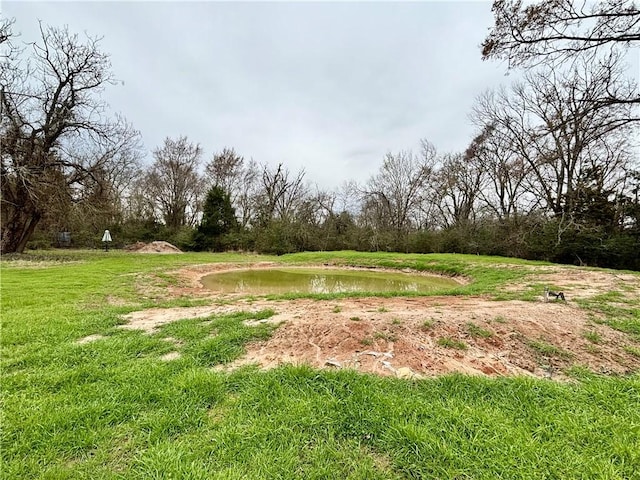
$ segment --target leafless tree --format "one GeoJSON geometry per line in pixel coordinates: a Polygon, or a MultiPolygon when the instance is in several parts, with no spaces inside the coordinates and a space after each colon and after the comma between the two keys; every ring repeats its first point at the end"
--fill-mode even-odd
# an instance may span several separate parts
{"type": "Polygon", "coordinates": [[[304,180],[305,173],[303,169],[294,175],[282,164],[279,164],[275,169],[271,168],[267,165],[263,165],[262,170],[262,190],[260,195],[261,199],[258,213],[260,218],[259,223],[266,224],[275,218],[287,221],[293,220],[296,212],[296,208],[300,201],[306,197],[307,193],[307,189],[304,180]]]}
{"type": "Polygon", "coordinates": [[[255,219],[257,214],[260,188],[260,167],[252,158],[243,169],[234,188],[234,198],[232,202],[239,220],[240,224],[243,228],[249,227],[255,219]]]}
{"type": "MultiPolygon", "coordinates": [[[[483,59],[497,58],[507,60],[510,67],[539,65],[556,66],[562,63],[572,63],[574,59],[588,57],[589,61],[615,65],[619,54],[629,47],[637,47],[640,43],[640,12],[634,0],[604,0],[600,1],[548,0],[533,2],[524,2],[520,0],[494,0],[492,9],[495,21],[494,26],[482,45],[483,59]]],[[[638,91],[634,87],[632,95],[618,96],[608,90],[598,101],[608,103],[640,103],[638,91]]]]}
{"type": "Polygon", "coordinates": [[[596,106],[591,100],[600,96],[607,88],[608,71],[603,74],[599,69],[594,71],[592,66],[583,65],[566,74],[548,72],[532,74],[528,78],[529,92],[522,92],[529,102],[529,110],[538,122],[535,128],[536,163],[531,166],[539,182],[543,184],[547,202],[554,214],[569,213],[573,211],[578,179],[595,162],[601,165],[608,188],[618,182],[621,169],[620,157],[606,154],[613,144],[618,144],[621,136],[626,139],[631,134],[632,122],[631,107],[627,104],[612,104],[605,108],[596,106]]]}
{"type": "Polygon", "coordinates": [[[199,145],[191,143],[186,136],[181,136],[177,140],[166,138],[162,148],[158,148],[153,151],[154,162],[146,176],[146,185],[148,193],[166,226],[172,229],[176,229],[186,225],[192,225],[196,223],[201,201],[204,194],[204,185],[198,171],[201,159],[202,151],[199,145]]]}
{"type": "Polygon", "coordinates": [[[315,220],[318,224],[323,223],[336,216],[336,210],[337,192],[323,189],[316,186],[315,191],[310,197],[315,206],[315,220]]]}
{"type": "MultiPolygon", "coordinates": [[[[67,192],[66,196],[70,202],[68,211],[61,210],[56,212],[58,231],[66,225],[71,230],[77,231],[100,232],[122,222],[126,214],[126,200],[134,181],[140,173],[140,167],[139,160],[142,152],[139,145],[133,138],[121,143],[120,147],[112,155],[110,161],[100,162],[91,170],[90,175],[71,175],[67,177],[67,192]]],[[[86,151],[87,146],[83,144],[78,144],[73,149],[67,148],[67,155],[80,163],[82,156],[91,156],[97,159],[100,154],[99,145],[94,144],[91,150],[86,151]]],[[[58,192],[66,192],[62,188],[58,192]]]]}
{"type": "MultiPolygon", "coordinates": [[[[529,200],[539,199],[539,205],[530,202],[528,208],[540,207],[551,212],[558,217],[571,216],[579,195],[580,181],[588,170],[600,172],[603,190],[613,189],[621,180],[630,157],[627,153],[630,149],[629,139],[634,128],[631,104],[616,103],[605,106],[592,102],[616,81],[611,76],[613,72],[606,67],[576,62],[571,70],[562,72],[548,70],[528,74],[523,82],[515,84],[509,91],[488,92],[478,99],[472,116],[476,124],[491,131],[490,139],[499,140],[501,149],[488,157],[489,151],[481,152],[495,180],[499,172],[492,170],[498,163],[497,155],[509,160],[510,181],[515,180],[518,188],[525,188],[533,196],[517,197],[529,200]],[[510,162],[515,162],[518,167],[514,169],[510,162]],[[519,174],[525,174],[524,181],[519,174]]],[[[498,186],[505,183],[498,178],[498,186]]]]}
{"type": "Polygon", "coordinates": [[[146,175],[143,170],[133,181],[127,192],[125,203],[125,210],[124,215],[126,219],[141,223],[152,221],[158,221],[154,200],[149,195],[148,185],[146,181],[146,175]]]}
{"type": "Polygon", "coordinates": [[[640,41],[640,11],[633,0],[604,0],[597,2],[566,0],[545,0],[534,2],[524,2],[520,0],[495,0],[492,7],[495,22],[492,30],[482,44],[483,58],[503,58],[508,60],[511,66],[532,65],[549,57],[554,60],[566,58],[580,52],[589,51],[606,46],[616,45],[625,47],[640,41]]]}
{"type": "Polygon", "coordinates": [[[356,181],[352,180],[348,180],[341,183],[335,191],[336,206],[335,211],[340,212],[347,212],[351,215],[356,215],[360,208],[360,203],[361,199],[360,190],[356,181]]]}
{"type": "Polygon", "coordinates": [[[0,57],[4,60],[10,59],[16,52],[16,48],[12,40],[16,36],[13,32],[13,26],[15,22],[15,19],[5,17],[0,20],[0,57]]]}
{"type": "Polygon", "coordinates": [[[471,223],[476,219],[478,199],[485,179],[485,173],[479,165],[463,154],[445,154],[441,161],[441,165],[435,174],[434,182],[436,195],[432,197],[440,213],[442,226],[446,228],[460,226],[471,223]]]}
{"type": "Polygon", "coordinates": [[[396,154],[387,153],[379,172],[370,178],[363,190],[365,200],[364,204],[369,212],[369,216],[373,215],[379,227],[391,229],[399,239],[414,227],[412,221],[423,198],[423,194],[432,176],[436,158],[435,146],[423,140],[421,153],[417,155],[410,151],[403,151],[396,154]]]}
{"type": "Polygon", "coordinates": [[[488,92],[479,97],[477,104],[471,117],[481,131],[474,139],[465,153],[466,157],[476,164],[485,174],[485,180],[478,196],[482,203],[481,209],[488,211],[489,215],[500,220],[508,220],[517,217],[521,214],[528,214],[540,203],[529,193],[527,181],[529,177],[531,168],[516,148],[517,144],[508,131],[496,124],[490,113],[482,110],[492,104],[493,92],[488,92]]]}
{"type": "MultiPolygon", "coordinates": [[[[0,121],[2,204],[2,228],[0,249],[3,253],[22,252],[39,222],[48,213],[53,198],[62,194],[72,194],[74,189],[91,182],[100,183],[104,178],[103,173],[120,160],[122,151],[134,152],[138,147],[138,134],[121,117],[111,118],[107,116],[107,106],[99,96],[107,85],[114,83],[109,57],[99,50],[99,39],[90,37],[83,39],[67,30],[41,26],[41,40],[24,49],[12,48],[0,66],[0,103],[2,111],[0,121]],[[27,50],[31,56],[24,57],[27,50]]],[[[11,44],[9,27],[5,23],[2,32],[3,44],[11,44]]]]}
{"type": "Polygon", "coordinates": [[[221,187],[234,201],[234,189],[243,173],[244,167],[244,158],[236,153],[234,149],[225,147],[222,151],[214,154],[212,159],[205,167],[205,172],[208,182],[214,187],[221,187]]]}

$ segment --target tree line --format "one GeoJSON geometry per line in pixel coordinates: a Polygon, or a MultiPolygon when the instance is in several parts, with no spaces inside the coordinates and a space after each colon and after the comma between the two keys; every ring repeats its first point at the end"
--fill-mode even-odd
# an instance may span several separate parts
{"type": "Polygon", "coordinates": [[[113,80],[107,56],[100,52],[96,38],[81,39],[64,29],[42,28],[42,39],[28,54],[12,45],[11,22],[4,22],[0,42],[8,46],[2,68],[2,253],[21,252],[24,248],[56,245],[60,232],[70,232],[75,246],[99,246],[102,231],[107,227],[120,246],[137,241],[167,240],[185,250],[244,250],[279,254],[296,251],[346,249],[376,251],[479,253],[640,270],[640,161],[637,147],[638,87],[625,73],[625,51],[640,39],[640,15],[632,1],[610,0],[579,9],[571,1],[553,0],[524,5],[518,1],[495,0],[493,7],[496,22],[483,45],[483,57],[507,59],[511,68],[529,68],[520,81],[479,94],[469,116],[477,132],[462,152],[440,152],[425,138],[418,149],[386,153],[377,171],[365,182],[347,181],[334,190],[320,188],[307,179],[304,170],[292,171],[284,163],[274,166],[247,159],[230,147],[206,156],[199,144],[185,136],[170,137],[152,151],[153,162],[144,166],[138,133],[122,118],[108,116],[99,94],[113,80]]]}

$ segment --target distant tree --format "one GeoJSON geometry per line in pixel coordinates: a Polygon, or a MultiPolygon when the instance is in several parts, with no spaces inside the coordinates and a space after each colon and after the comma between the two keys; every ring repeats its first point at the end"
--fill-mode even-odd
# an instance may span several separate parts
{"type": "Polygon", "coordinates": [[[8,45],[0,63],[0,142],[1,212],[2,222],[0,248],[1,253],[22,252],[40,221],[52,212],[52,206],[62,204],[58,200],[64,197],[77,198],[88,190],[94,191],[109,188],[105,172],[111,171],[117,163],[134,162],[139,153],[139,135],[121,118],[106,117],[107,106],[100,96],[107,85],[114,83],[109,57],[99,49],[99,39],[89,37],[84,40],[67,30],[40,26],[41,40],[31,45],[29,57],[24,55],[25,49],[17,49],[11,42],[11,21],[4,20],[0,27],[0,43],[8,45]]]}
{"type": "Polygon", "coordinates": [[[236,214],[243,228],[249,227],[256,219],[256,212],[258,208],[258,199],[260,187],[260,167],[252,158],[243,168],[241,174],[238,178],[231,191],[232,204],[236,210],[236,214]]]}
{"type": "Polygon", "coordinates": [[[432,177],[436,156],[435,147],[424,140],[421,154],[417,155],[410,151],[403,151],[396,154],[387,153],[379,171],[371,177],[365,186],[363,192],[366,199],[363,204],[370,222],[374,220],[377,228],[389,229],[399,243],[414,226],[412,220],[421,201],[424,191],[432,177]]]}
{"type": "Polygon", "coordinates": [[[592,168],[587,168],[580,172],[572,202],[575,216],[580,219],[581,225],[596,225],[609,233],[622,229],[622,209],[614,189],[607,187],[604,167],[596,166],[592,168]]]}
{"type": "Polygon", "coordinates": [[[220,152],[214,154],[213,158],[205,167],[206,183],[211,186],[220,186],[229,194],[232,205],[235,209],[242,227],[246,228],[250,226],[255,217],[261,167],[253,160],[246,162],[244,158],[237,154],[233,148],[225,148],[220,152]]]}
{"type": "Polygon", "coordinates": [[[207,250],[220,251],[224,250],[225,245],[222,239],[223,236],[238,229],[238,224],[233,207],[232,207],[229,194],[225,192],[223,188],[217,186],[210,189],[207,195],[203,208],[203,214],[201,223],[200,223],[194,236],[194,242],[197,250],[207,250]]]}
{"type": "Polygon", "coordinates": [[[167,227],[174,230],[184,226],[191,226],[195,224],[200,208],[200,198],[203,187],[203,182],[198,172],[202,151],[199,145],[190,142],[185,135],[175,140],[167,137],[162,148],[158,148],[153,151],[154,161],[145,178],[145,186],[147,190],[147,195],[152,199],[161,219],[167,227]]]}
{"type": "Polygon", "coordinates": [[[435,172],[434,185],[435,194],[432,199],[436,204],[441,216],[442,226],[446,228],[465,226],[475,221],[477,214],[477,202],[486,176],[483,168],[470,157],[463,154],[444,154],[440,168],[435,172]]]}
{"type": "Polygon", "coordinates": [[[261,190],[258,200],[259,204],[258,208],[259,224],[262,225],[268,224],[271,220],[278,219],[287,222],[294,220],[296,209],[307,194],[307,190],[304,181],[305,173],[303,169],[294,175],[281,163],[274,169],[266,165],[262,166],[262,181],[261,190]]]}
{"type": "Polygon", "coordinates": [[[244,162],[244,158],[236,153],[234,149],[225,147],[221,152],[215,153],[211,161],[205,167],[205,172],[207,177],[207,181],[214,187],[220,187],[231,195],[233,188],[238,182],[243,172],[244,162]]]}
{"type": "Polygon", "coordinates": [[[147,172],[141,171],[138,177],[133,180],[131,185],[126,194],[125,203],[125,216],[127,220],[134,222],[154,222],[158,221],[155,205],[153,199],[149,196],[146,179],[147,172]]]}
{"type": "MultiPolygon", "coordinates": [[[[473,140],[465,153],[466,157],[485,173],[486,178],[478,194],[478,198],[482,201],[482,209],[486,211],[488,215],[501,221],[517,220],[520,215],[527,214],[536,203],[527,190],[527,178],[530,173],[530,168],[522,157],[514,151],[512,139],[500,128],[481,116],[475,119],[482,130],[473,140]]],[[[478,106],[483,101],[479,99],[478,106]]]]}
{"type": "MultiPolygon", "coordinates": [[[[622,221],[625,228],[630,234],[635,236],[636,241],[640,243],[640,170],[629,171],[628,180],[629,184],[623,195],[619,195],[619,202],[623,208],[622,221]]],[[[637,263],[640,264],[640,258],[637,263]]]]}

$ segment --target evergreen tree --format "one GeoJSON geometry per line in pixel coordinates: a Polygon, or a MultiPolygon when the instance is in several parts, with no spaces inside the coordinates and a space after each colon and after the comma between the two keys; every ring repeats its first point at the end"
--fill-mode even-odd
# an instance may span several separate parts
{"type": "Polygon", "coordinates": [[[222,188],[217,186],[210,189],[207,196],[203,210],[203,215],[202,220],[195,233],[194,238],[194,242],[196,250],[200,250],[223,251],[228,245],[228,234],[238,230],[238,223],[235,214],[235,209],[231,206],[230,195],[222,188]]]}

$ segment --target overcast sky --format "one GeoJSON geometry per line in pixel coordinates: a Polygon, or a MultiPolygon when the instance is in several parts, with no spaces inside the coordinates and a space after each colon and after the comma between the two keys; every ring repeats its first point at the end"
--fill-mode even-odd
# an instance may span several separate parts
{"type": "Polygon", "coordinates": [[[421,138],[431,141],[441,151],[462,151],[475,132],[467,117],[476,96],[484,90],[509,82],[504,64],[481,61],[479,45],[492,24],[491,2],[338,3],[144,2],[3,2],[2,15],[16,18],[15,30],[24,42],[38,39],[38,20],[57,26],[68,25],[71,31],[102,36],[102,49],[111,55],[114,73],[125,84],[111,87],[104,93],[114,112],[121,112],[140,132],[147,152],[162,144],[164,138],[184,135],[203,146],[206,161],[224,147],[232,147],[245,158],[275,165],[282,162],[292,170],[306,169],[306,179],[326,188],[336,187],[345,180],[364,181],[379,168],[385,153],[417,148],[421,138]]]}

